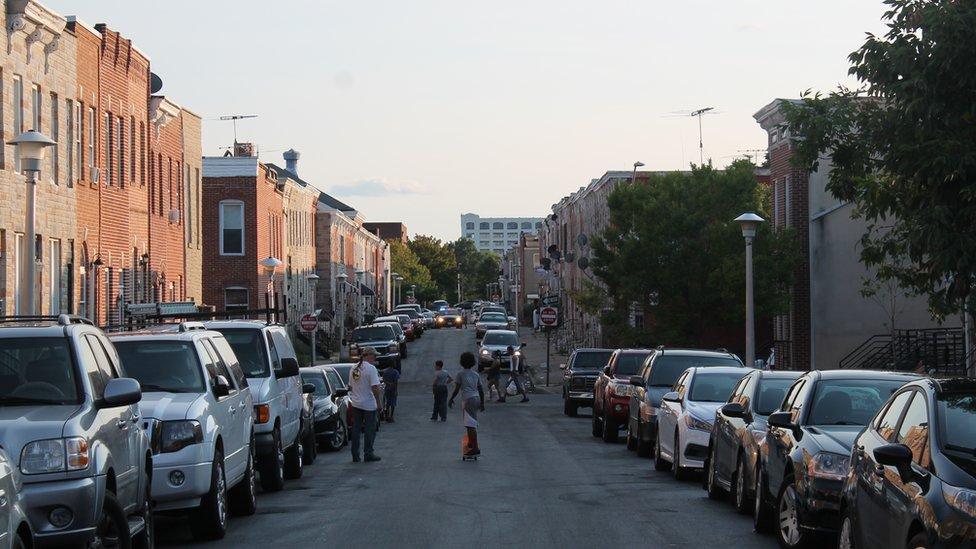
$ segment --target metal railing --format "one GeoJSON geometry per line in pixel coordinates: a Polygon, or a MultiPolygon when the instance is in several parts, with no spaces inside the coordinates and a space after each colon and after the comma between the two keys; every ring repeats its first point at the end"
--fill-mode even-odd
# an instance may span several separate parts
{"type": "Polygon", "coordinates": [[[937,328],[933,329],[899,330],[892,334],[879,334],[872,336],[839,361],[839,368],[905,371],[925,371],[938,375],[965,375],[967,362],[963,330],[959,328],[937,328]]]}

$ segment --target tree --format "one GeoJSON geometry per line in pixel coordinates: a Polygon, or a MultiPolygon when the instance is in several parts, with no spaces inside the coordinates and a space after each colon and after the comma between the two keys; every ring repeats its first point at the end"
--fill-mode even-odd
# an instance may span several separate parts
{"type": "Polygon", "coordinates": [[[417,257],[419,261],[428,271],[438,294],[435,299],[447,298],[452,301],[456,295],[457,271],[457,263],[451,249],[439,239],[428,235],[417,235],[407,244],[417,257]]]}
{"type": "Polygon", "coordinates": [[[390,250],[392,271],[398,273],[404,278],[401,296],[401,301],[405,301],[407,288],[412,285],[416,286],[416,296],[418,300],[423,301],[437,299],[437,289],[431,278],[430,273],[410,247],[399,241],[390,240],[390,250]]]}
{"type": "Polygon", "coordinates": [[[465,238],[461,238],[447,245],[453,254],[460,271],[462,291],[463,296],[458,300],[484,298],[484,289],[488,283],[497,282],[500,271],[500,259],[493,254],[477,250],[472,240],[465,238]]]}
{"type": "Polygon", "coordinates": [[[931,310],[939,316],[958,311],[971,295],[976,271],[976,114],[976,24],[976,2],[952,0],[884,0],[889,9],[884,16],[888,30],[884,36],[869,35],[862,47],[849,55],[850,73],[862,84],[858,90],[842,88],[828,95],[806,93],[800,102],[783,104],[798,166],[815,172],[824,153],[830,154],[831,164],[827,188],[832,194],[855,205],[855,214],[864,218],[869,226],[861,241],[861,262],[876,271],[879,281],[894,280],[907,291],[927,296],[931,310]]]}
{"type": "MultiPolygon", "coordinates": [[[[768,210],[768,190],[757,183],[752,163],[742,160],[719,172],[710,166],[696,167],[690,172],[676,172],[652,176],[648,182],[620,185],[609,195],[610,227],[593,239],[593,272],[606,287],[605,291],[592,284],[582,290],[591,309],[606,310],[600,321],[618,344],[704,345],[709,333],[739,331],[744,324],[744,245],[740,229],[732,220],[742,212],[754,211],[763,216],[768,210]],[[645,327],[630,328],[628,321],[633,307],[644,312],[645,327]]],[[[754,246],[757,314],[769,316],[785,309],[786,289],[799,257],[793,231],[773,231],[768,223],[761,227],[754,246]]]]}

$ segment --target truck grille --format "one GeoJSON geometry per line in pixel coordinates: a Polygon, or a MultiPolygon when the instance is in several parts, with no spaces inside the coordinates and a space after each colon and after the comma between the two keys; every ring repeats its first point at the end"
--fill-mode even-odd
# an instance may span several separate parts
{"type": "Polygon", "coordinates": [[[575,390],[584,390],[588,391],[593,389],[595,384],[595,378],[589,377],[574,377],[571,382],[571,388],[575,390]]]}

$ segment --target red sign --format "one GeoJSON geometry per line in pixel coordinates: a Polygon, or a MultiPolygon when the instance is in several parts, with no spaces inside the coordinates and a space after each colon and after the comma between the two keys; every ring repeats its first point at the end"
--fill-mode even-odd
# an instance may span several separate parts
{"type": "Polygon", "coordinates": [[[303,332],[314,332],[318,326],[318,322],[316,317],[312,314],[306,314],[301,317],[299,322],[299,326],[303,332]]]}
{"type": "Polygon", "coordinates": [[[407,298],[407,302],[410,304],[415,304],[417,300],[416,299],[416,298],[412,296],[408,296],[407,298]]]}
{"type": "Polygon", "coordinates": [[[558,312],[556,307],[542,307],[539,312],[539,320],[542,325],[547,326],[555,326],[558,322],[558,312]]]}

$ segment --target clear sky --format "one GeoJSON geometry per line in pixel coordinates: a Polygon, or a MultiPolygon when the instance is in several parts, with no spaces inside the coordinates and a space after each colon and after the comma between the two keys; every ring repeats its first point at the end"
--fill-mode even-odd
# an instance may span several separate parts
{"type": "Polygon", "coordinates": [[[672,112],[714,105],[719,114],[704,118],[704,154],[721,167],[741,150],[764,148],[766,139],[750,115],[776,97],[792,97],[809,88],[828,90],[848,81],[846,56],[863,42],[865,31],[880,32],[881,0],[632,0],[499,0],[487,3],[452,0],[267,1],[243,0],[41,0],[56,11],[119,30],[151,57],[153,70],[163,78],[165,95],[204,116],[204,154],[219,155],[233,140],[232,123],[214,120],[224,114],[257,114],[260,118],[238,122],[238,139],[258,143],[263,161],[283,164],[281,152],[292,147],[303,153],[299,168],[301,177],[360,209],[370,221],[403,221],[412,233],[428,233],[448,240],[459,237],[459,214],[470,211],[484,215],[543,216],[562,197],[609,170],[627,169],[638,159],[650,169],[681,169],[698,159],[697,124],[692,118],[665,116],[672,112]]]}

